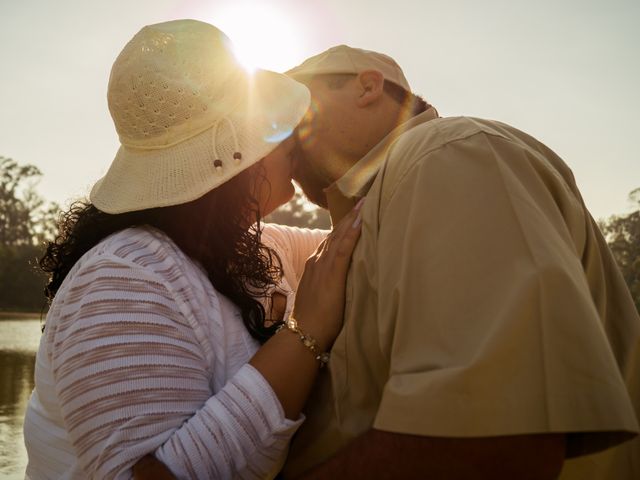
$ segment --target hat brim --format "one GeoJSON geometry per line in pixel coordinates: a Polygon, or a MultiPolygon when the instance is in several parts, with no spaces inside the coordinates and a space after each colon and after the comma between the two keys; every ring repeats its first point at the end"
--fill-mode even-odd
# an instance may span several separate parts
{"type": "Polygon", "coordinates": [[[247,94],[242,103],[224,118],[232,123],[217,121],[186,140],[166,148],[142,149],[121,146],[107,173],[91,188],[90,199],[95,207],[104,212],[114,214],[180,204],[195,200],[235,176],[267,155],[292,133],[307,111],[310,101],[310,93],[305,86],[284,75],[264,70],[258,70],[250,77],[247,94]],[[233,162],[233,154],[236,149],[242,154],[241,160],[233,162]],[[215,159],[222,159],[223,165],[218,170],[214,164],[215,159]]]}

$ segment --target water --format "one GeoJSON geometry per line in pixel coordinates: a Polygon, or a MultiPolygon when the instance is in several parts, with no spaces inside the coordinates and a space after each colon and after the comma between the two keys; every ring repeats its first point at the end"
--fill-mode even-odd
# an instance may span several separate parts
{"type": "Polygon", "coordinates": [[[41,333],[39,320],[0,320],[0,474],[0,479],[23,479],[27,461],[26,451],[24,445],[22,427],[24,415],[28,400],[34,385],[33,378],[36,352],[39,344],[41,333]]]}

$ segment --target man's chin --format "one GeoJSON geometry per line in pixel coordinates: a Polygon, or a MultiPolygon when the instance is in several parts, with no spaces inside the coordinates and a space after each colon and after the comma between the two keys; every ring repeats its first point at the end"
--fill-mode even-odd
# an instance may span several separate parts
{"type": "Polygon", "coordinates": [[[321,171],[307,160],[301,152],[297,154],[298,161],[293,163],[293,180],[300,186],[308,200],[314,204],[322,208],[327,209],[328,205],[324,190],[332,183],[329,179],[324,177],[321,171]]]}

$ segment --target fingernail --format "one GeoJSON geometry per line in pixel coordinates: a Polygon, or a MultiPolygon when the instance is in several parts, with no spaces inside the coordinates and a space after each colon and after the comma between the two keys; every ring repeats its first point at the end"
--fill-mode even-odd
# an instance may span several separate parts
{"type": "Polygon", "coordinates": [[[356,228],[361,225],[362,219],[362,214],[360,213],[358,213],[358,215],[352,225],[352,228],[356,228]]]}

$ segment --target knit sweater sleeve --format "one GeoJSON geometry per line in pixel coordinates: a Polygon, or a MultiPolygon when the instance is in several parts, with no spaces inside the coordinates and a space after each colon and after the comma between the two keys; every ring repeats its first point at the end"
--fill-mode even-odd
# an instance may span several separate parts
{"type": "Polygon", "coordinates": [[[154,272],[118,257],[105,255],[84,265],[74,276],[66,295],[59,322],[48,332],[50,358],[63,420],[70,440],[76,451],[83,478],[131,479],[133,465],[144,455],[152,452],[171,469],[178,478],[268,478],[276,472],[287,448],[288,442],[300,423],[287,420],[278,399],[262,375],[247,363],[217,393],[212,390],[211,365],[189,318],[184,314],[174,291],[154,272]]]}

